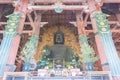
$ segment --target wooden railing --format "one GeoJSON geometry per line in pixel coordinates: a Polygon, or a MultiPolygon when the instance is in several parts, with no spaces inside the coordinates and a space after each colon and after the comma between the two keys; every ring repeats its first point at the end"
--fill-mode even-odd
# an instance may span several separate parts
{"type": "Polygon", "coordinates": [[[14,1],[12,0],[0,0],[0,4],[5,4],[12,3],[14,1]]]}
{"type": "Polygon", "coordinates": [[[52,76],[46,76],[42,77],[38,75],[38,72],[33,72],[35,73],[31,72],[5,72],[2,80],[6,80],[10,78],[8,77],[11,77],[11,80],[112,80],[112,77],[109,71],[92,71],[88,72],[81,72],[82,74],[78,76],[65,76],[67,77],[59,76],[50,77],[52,76]],[[22,77],[22,79],[17,79],[20,77],[22,77]]]}
{"type": "Polygon", "coordinates": [[[7,80],[8,78],[12,78],[12,80],[15,80],[15,77],[23,77],[24,79],[22,80],[28,80],[32,79],[31,73],[29,72],[5,72],[3,78],[3,80],[7,80]]]}

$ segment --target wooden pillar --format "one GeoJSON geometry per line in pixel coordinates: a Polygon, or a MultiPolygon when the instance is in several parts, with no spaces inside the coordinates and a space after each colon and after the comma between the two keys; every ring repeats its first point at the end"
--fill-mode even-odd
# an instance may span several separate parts
{"type": "Polygon", "coordinates": [[[19,9],[18,10],[18,11],[21,15],[22,16],[20,20],[18,30],[17,29],[18,35],[15,36],[13,41],[11,50],[10,51],[8,59],[7,64],[13,64],[14,65],[17,53],[20,41],[22,32],[24,25],[24,24],[26,17],[27,6],[28,0],[21,0],[21,4],[19,9]]]}
{"type": "MultiPolygon", "coordinates": [[[[34,22],[35,28],[35,32],[34,33],[38,38],[37,47],[39,42],[39,37],[41,24],[41,20],[42,14],[36,14],[36,18],[34,22]]],[[[34,56],[35,61],[38,56],[37,55],[37,52],[34,56]]],[[[37,62],[37,61],[36,60],[36,62],[37,62]]]]}
{"type": "MultiPolygon", "coordinates": [[[[76,17],[77,23],[78,33],[79,39],[79,43],[81,46],[80,36],[84,35],[83,34],[83,29],[82,31],[83,27],[83,20],[81,19],[82,15],[82,13],[80,12],[76,12],[76,17]]],[[[84,72],[85,70],[85,63],[82,63],[82,68],[84,72]]]]}
{"type": "MultiPolygon", "coordinates": [[[[0,6],[0,22],[2,17],[3,12],[3,10],[2,12],[3,8],[4,7],[0,6]]],[[[0,44],[2,41],[2,39],[0,39],[0,44]]],[[[1,23],[0,25],[1,27],[1,23]]]]}
{"type": "MultiPolygon", "coordinates": [[[[120,77],[120,69],[119,65],[120,67],[120,62],[118,57],[116,49],[114,45],[113,38],[112,40],[112,35],[110,29],[110,28],[106,19],[106,15],[101,12],[100,10],[95,12],[92,7],[95,7],[95,3],[94,0],[91,0],[89,3],[89,7],[91,11],[92,9],[91,14],[92,14],[91,17],[91,21],[93,21],[92,24],[96,24],[92,26],[97,26],[96,25],[98,26],[96,27],[94,28],[95,31],[95,28],[96,28],[97,31],[97,28],[99,28],[99,33],[102,43],[100,43],[104,45],[103,48],[104,48],[107,59],[106,59],[109,64],[109,66],[111,73],[113,77],[113,80],[117,80],[120,79],[119,75],[120,77]],[[93,15],[94,13],[94,17],[93,15]]],[[[101,58],[101,62],[104,62],[102,60],[101,58]]],[[[105,69],[107,69],[106,67],[105,69]]]]}
{"type": "Polygon", "coordinates": [[[2,14],[2,10],[3,10],[1,6],[0,9],[0,22],[1,20],[2,14]]]}
{"type": "MultiPolygon", "coordinates": [[[[43,25],[45,24],[41,24],[42,12],[37,14],[36,13],[37,17],[36,21],[34,21],[35,27],[35,33],[34,34],[40,38],[39,36],[41,27],[45,26],[43,25]]],[[[40,57],[38,53],[36,53],[35,56],[34,56],[36,61],[38,61],[39,57],[40,57]]],[[[40,42],[38,42],[37,47],[39,43],[40,42]]],[[[38,41],[39,41],[39,40],[38,39],[38,41]]]]}
{"type": "Polygon", "coordinates": [[[39,14],[35,16],[37,17],[35,21],[34,20],[35,30],[35,35],[39,37],[40,30],[41,24],[40,26],[41,22],[41,15],[43,14],[39,14]]]}
{"type": "Polygon", "coordinates": [[[118,14],[116,14],[117,19],[119,22],[120,25],[120,13],[118,14]]]}
{"type": "Polygon", "coordinates": [[[96,35],[95,36],[95,40],[97,45],[97,49],[100,57],[102,69],[104,71],[109,71],[109,67],[107,59],[105,52],[104,47],[101,40],[100,36],[97,34],[98,30],[96,24],[95,18],[92,16],[96,11],[97,10],[95,5],[96,5],[94,1],[95,0],[91,0],[88,2],[89,4],[90,16],[93,28],[94,32],[96,35]]]}

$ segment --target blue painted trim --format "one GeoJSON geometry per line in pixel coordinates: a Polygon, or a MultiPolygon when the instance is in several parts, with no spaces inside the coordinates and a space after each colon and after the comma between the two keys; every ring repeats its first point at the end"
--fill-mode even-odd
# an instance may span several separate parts
{"type": "Polygon", "coordinates": [[[6,64],[6,66],[10,67],[9,72],[14,72],[16,68],[16,65],[12,64],[6,64]]]}
{"type": "Polygon", "coordinates": [[[108,66],[110,64],[108,63],[103,63],[102,66],[108,66]]]}

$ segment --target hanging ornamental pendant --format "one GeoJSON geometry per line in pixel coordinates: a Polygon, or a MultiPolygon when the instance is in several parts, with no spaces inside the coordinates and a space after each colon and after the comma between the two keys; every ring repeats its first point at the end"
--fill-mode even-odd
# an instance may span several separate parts
{"type": "Polygon", "coordinates": [[[103,34],[111,32],[110,31],[110,25],[108,24],[108,20],[106,18],[106,14],[100,12],[98,13],[97,13],[93,16],[95,17],[97,26],[100,34],[103,33],[103,34]]]}

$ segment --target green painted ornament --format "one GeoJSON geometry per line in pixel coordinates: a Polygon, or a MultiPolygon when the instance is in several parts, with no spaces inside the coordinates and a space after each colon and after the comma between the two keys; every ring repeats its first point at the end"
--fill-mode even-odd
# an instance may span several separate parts
{"type": "Polygon", "coordinates": [[[100,12],[98,13],[97,13],[93,16],[95,17],[97,26],[99,31],[98,30],[99,34],[105,34],[110,32],[110,26],[108,24],[108,20],[106,18],[106,14],[100,12]]]}
{"type": "Polygon", "coordinates": [[[18,24],[20,20],[21,15],[20,14],[15,12],[15,13],[12,14],[6,17],[9,17],[9,20],[7,21],[7,25],[5,29],[5,34],[11,34],[15,35],[16,33],[17,27],[18,29],[18,24]]]}
{"type": "Polygon", "coordinates": [[[106,24],[104,22],[100,22],[100,25],[104,26],[106,24]]]}
{"type": "Polygon", "coordinates": [[[102,28],[100,29],[104,32],[108,30],[106,28],[102,28]]]}
{"type": "Polygon", "coordinates": [[[92,47],[89,46],[91,45],[89,45],[87,40],[87,36],[81,36],[81,41],[82,39],[83,38],[86,40],[82,41],[81,42],[81,49],[82,55],[81,55],[83,59],[83,62],[87,63],[88,62],[94,62],[98,60],[98,58],[99,57],[95,56],[95,53],[92,47]],[[85,37],[86,37],[86,38],[85,39],[85,37]]]}
{"type": "Polygon", "coordinates": [[[23,55],[23,60],[24,62],[33,63],[34,61],[34,55],[36,51],[38,39],[38,37],[34,35],[32,36],[31,36],[25,45],[22,51],[21,52],[23,55]]]}

